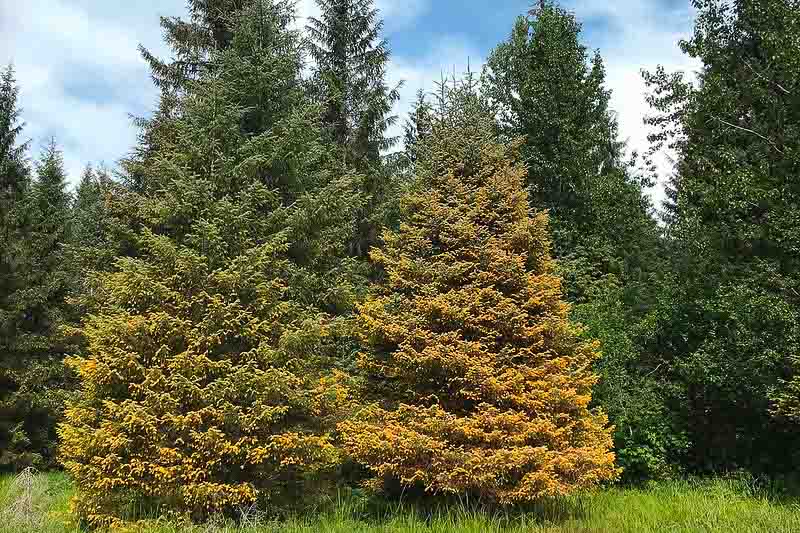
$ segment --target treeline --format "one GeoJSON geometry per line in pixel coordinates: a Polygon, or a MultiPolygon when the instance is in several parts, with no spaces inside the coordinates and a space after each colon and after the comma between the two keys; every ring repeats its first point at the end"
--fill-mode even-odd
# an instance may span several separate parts
{"type": "Polygon", "coordinates": [[[97,526],[156,512],[184,513],[196,520],[256,504],[276,509],[307,506],[339,484],[364,484],[380,492],[471,495],[500,504],[523,503],[604,483],[745,470],[770,477],[796,474],[800,411],[800,4],[795,0],[693,0],[698,15],[693,37],[679,45],[703,65],[695,81],[661,69],[643,74],[649,86],[653,149],[628,159],[609,101],[602,58],[582,45],[575,15],[546,1],[516,21],[509,38],[494,49],[482,74],[441,82],[432,94],[420,93],[401,140],[388,137],[399,89],[386,83],[389,47],[372,0],[317,0],[322,14],[299,32],[292,3],[279,0],[189,0],[189,19],[161,19],[174,59],[166,62],[141,49],[162,96],[152,117],[139,120],[140,139],[116,172],[89,168],[71,193],[55,141],[30,168],[12,68],[3,73],[0,97],[0,469],[64,466],[78,484],[77,514],[97,526]],[[646,192],[657,179],[651,157],[668,146],[676,156],[662,224],[646,192]]]}

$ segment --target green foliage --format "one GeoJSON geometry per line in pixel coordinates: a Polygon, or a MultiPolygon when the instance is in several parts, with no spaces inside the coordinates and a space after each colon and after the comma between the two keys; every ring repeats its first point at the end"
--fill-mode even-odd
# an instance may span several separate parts
{"type": "Polygon", "coordinates": [[[141,518],[141,513],[155,510],[180,514],[199,521],[216,511],[230,515],[247,506],[310,505],[340,461],[330,433],[350,402],[345,377],[333,370],[339,363],[340,339],[347,336],[347,321],[338,316],[351,311],[360,279],[352,261],[344,259],[359,181],[333,174],[323,142],[320,110],[305,99],[300,78],[302,63],[298,37],[289,27],[293,14],[288,3],[256,0],[229,19],[233,32],[230,47],[211,56],[220,69],[189,85],[159,146],[144,163],[149,186],[146,194],[131,192],[109,200],[116,218],[114,203],[128,203],[131,254],[120,256],[110,271],[96,273],[81,332],[86,350],[69,361],[81,378],[80,394],[70,403],[61,431],[63,464],[79,485],[78,514],[96,526],[141,518]]]}
{"type": "Polygon", "coordinates": [[[381,153],[394,145],[398,139],[386,137],[387,130],[398,118],[391,114],[393,105],[399,100],[399,86],[391,87],[385,82],[390,53],[388,44],[381,36],[383,25],[373,0],[317,0],[321,13],[320,18],[311,18],[306,29],[310,37],[307,46],[314,61],[314,73],[310,85],[310,95],[324,107],[324,121],[331,145],[336,148],[343,168],[354,169],[365,176],[361,193],[365,203],[355,219],[356,235],[350,246],[351,256],[366,257],[370,247],[376,244],[381,227],[389,221],[398,192],[397,183],[381,162],[381,153]]]}
{"type": "MultiPolygon", "coordinates": [[[[19,90],[15,80],[13,67],[9,65],[0,76],[0,202],[1,212],[5,215],[10,212],[11,202],[23,192],[28,184],[28,170],[25,159],[28,143],[17,144],[19,136],[23,129],[24,125],[19,123],[21,110],[17,106],[17,102],[19,90]]],[[[4,219],[3,224],[8,223],[4,219]]]]}
{"type": "Polygon", "coordinates": [[[706,471],[741,467],[775,472],[794,464],[797,431],[787,431],[782,422],[771,417],[771,396],[778,396],[777,411],[783,411],[794,385],[781,389],[791,363],[800,349],[799,253],[795,244],[800,236],[797,216],[800,198],[797,178],[800,160],[800,103],[796,84],[800,49],[797,1],[784,0],[723,2],[714,0],[694,1],[698,14],[693,38],[681,43],[684,52],[703,62],[695,85],[660,69],[645,76],[655,91],[650,100],[656,113],[649,121],[655,128],[655,149],[667,145],[678,152],[676,175],[671,181],[669,219],[670,253],[677,287],[666,292],[651,348],[663,358],[664,377],[679,386],[675,400],[691,441],[692,467],[706,471]]]}
{"type": "MultiPolygon", "coordinates": [[[[596,533],[659,533],[665,530],[686,533],[709,531],[728,533],[761,532],[791,533],[800,527],[800,518],[796,511],[797,500],[774,490],[763,490],[750,478],[727,478],[704,481],[678,481],[654,484],[639,488],[614,488],[590,494],[565,498],[531,507],[502,512],[471,502],[461,502],[448,505],[420,506],[365,497],[343,490],[328,504],[309,516],[294,516],[278,521],[257,513],[251,513],[240,523],[217,516],[210,524],[196,525],[155,518],[136,532],[159,533],[205,533],[210,530],[221,533],[417,533],[421,531],[432,533],[575,533],[589,531],[596,533]]],[[[36,475],[31,501],[33,512],[24,520],[14,519],[10,511],[19,500],[21,491],[14,479],[0,477],[0,533],[79,533],[83,531],[68,516],[68,502],[75,489],[62,473],[36,475]]]]}
{"type": "Polygon", "coordinates": [[[177,17],[161,17],[160,22],[165,40],[174,53],[171,62],[166,62],[158,58],[143,46],[139,45],[139,51],[150,67],[153,82],[166,93],[185,89],[188,83],[199,78],[213,69],[212,52],[227,48],[233,39],[232,16],[248,4],[248,0],[186,0],[186,5],[189,15],[189,20],[184,20],[177,17]]]}
{"type": "Polygon", "coordinates": [[[54,463],[56,421],[60,418],[69,383],[60,359],[69,347],[60,329],[63,323],[69,279],[64,261],[64,246],[68,239],[71,196],[66,191],[66,182],[61,155],[53,142],[46,150],[36,166],[37,177],[32,186],[10,206],[11,224],[3,228],[9,239],[3,249],[5,270],[3,291],[0,295],[0,384],[0,469],[18,469],[29,465],[48,466],[54,463]]]}

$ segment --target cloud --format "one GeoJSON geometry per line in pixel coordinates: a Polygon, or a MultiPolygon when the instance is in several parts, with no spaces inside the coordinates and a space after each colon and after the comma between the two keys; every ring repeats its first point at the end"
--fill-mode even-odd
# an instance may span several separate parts
{"type": "MultiPolygon", "coordinates": [[[[694,13],[687,5],[668,9],[662,2],[638,0],[622,0],[611,2],[596,0],[577,0],[572,6],[579,20],[591,21],[584,26],[586,31],[596,42],[607,68],[607,85],[612,91],[611,107],[617,114],[622,138],[628,141],[629,150],[646,151],[649,146],[647,139],[649,131],[642,121],[651,111],[645,99],[647,90],[641,75],[641,70],[654,70],[657,65],[662,65],[669,71],[696,72],[700,67],[699,63],[683,54],[678,47],[678,40],[690,37],[694,13]]],[[[670,153],[659,154],[657,162],[662,182],[656,185],[650,192],[656,207],[660,207],[665,197],[663,180],[671,174],[670,153]]]]}
{"type": "Polygon", "coordinates": [[[384,19],[386,28],[390,32],[407,27],[413,21],[424,14],[430,6],[430,0],[376,0],[376,7],[379,11],[379,16],[384,19]]]}
{"type": "Polygon", "coordinates": [[[105,3],[85,0],[28,0],[24,2],[0,0],[0,18],[3,22],[2,62],[13,62],[20,91],[20,104],[26,124],[24,135],[32,140],[35,155],[53,136],[65,152],[65,165],[70,181],[76,183],[86,162],[103,162],[112,165],[134,145],[136,132],[129,118],[129,114],[146,114],[155,103],[156,91],[150,81],[147,65],[139,56],[137,46],[141,41],[162,56],[168,54],[160,36],[158,14],[180,14],[183,10],[183,0],[162,1],[146,0],[137,3],[138,10],[127,8],[124,18],[105,3]]]}

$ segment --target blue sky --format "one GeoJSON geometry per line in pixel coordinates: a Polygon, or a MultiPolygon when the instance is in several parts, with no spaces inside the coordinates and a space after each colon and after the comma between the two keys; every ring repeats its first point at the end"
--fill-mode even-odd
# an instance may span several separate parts
{"type": "MultiPolygon", "coordinates": [[[[145,115],[154,106],[156,95],[147,70],[136,49],[138,42],[166,57],[168,51],[161,42],[158,16],[183,15],[185,0],[0,0],[0,62],[13,62],[17,71],[27,135],[37,151],[53,135],[63,148],[68,171],[74,183],[87,163],[112,165],[132,147],[136,134],[128,115],[145,115]]],[[[396,111],[402,118],[419,88],[430,89],[442,72],[463,71],[468,63],[477,71],[493,47],[508,36],[515,18],[529,9],[529,0],[375,0],[386,20],[385,32],[394,53],[389,75],[392,81],[406,80],[396,111]]],[[[622,134],[632,148],[644,147],[646,131],[641,121],[647,110],[639,70],[662,64],[672,70],[694,70],[696,65],[680,53],[675,42],[691,32],[692,14],[687,0],[563,0],[562,5],[575,12],[584,25],[584,41],[590,49],[598,48],[606,61],[609,87],[614,91],[613,106],[618,115],[622,134]]],[[[301,19],[317,13],[314,0],[298,0],[298,14],[301,19]]],[[[663,197],[659,186],[652,193],[657,202],[663,197]]]]}

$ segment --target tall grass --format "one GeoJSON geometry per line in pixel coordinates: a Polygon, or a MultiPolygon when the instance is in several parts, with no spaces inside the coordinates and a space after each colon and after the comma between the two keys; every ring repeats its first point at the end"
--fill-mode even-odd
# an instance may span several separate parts
{"type": "MultiPolygon", "coordinates": [[[[491,511],[469,502],[457,502],[447,506],[389,502],[343,492],[315,513],[276,521],[251,510],[246,511],[238,524],[220,519],[203,525],[179,525],[156,518],[140,531],[156,533],[535,533],[635,533],[768,532],[800,532],[800,500],[778,494],[769,487],[746,478],[699,481],[678,481],[653,484],[640,488],[614,488],[512,511],[491,511]]],[[[77,533],[80,529],[71,521],[67,503],[75,491],[64,474],[36,474],[33,479],[22,482],[12,477],[0,478],[0,533],[77,533]]]]}

